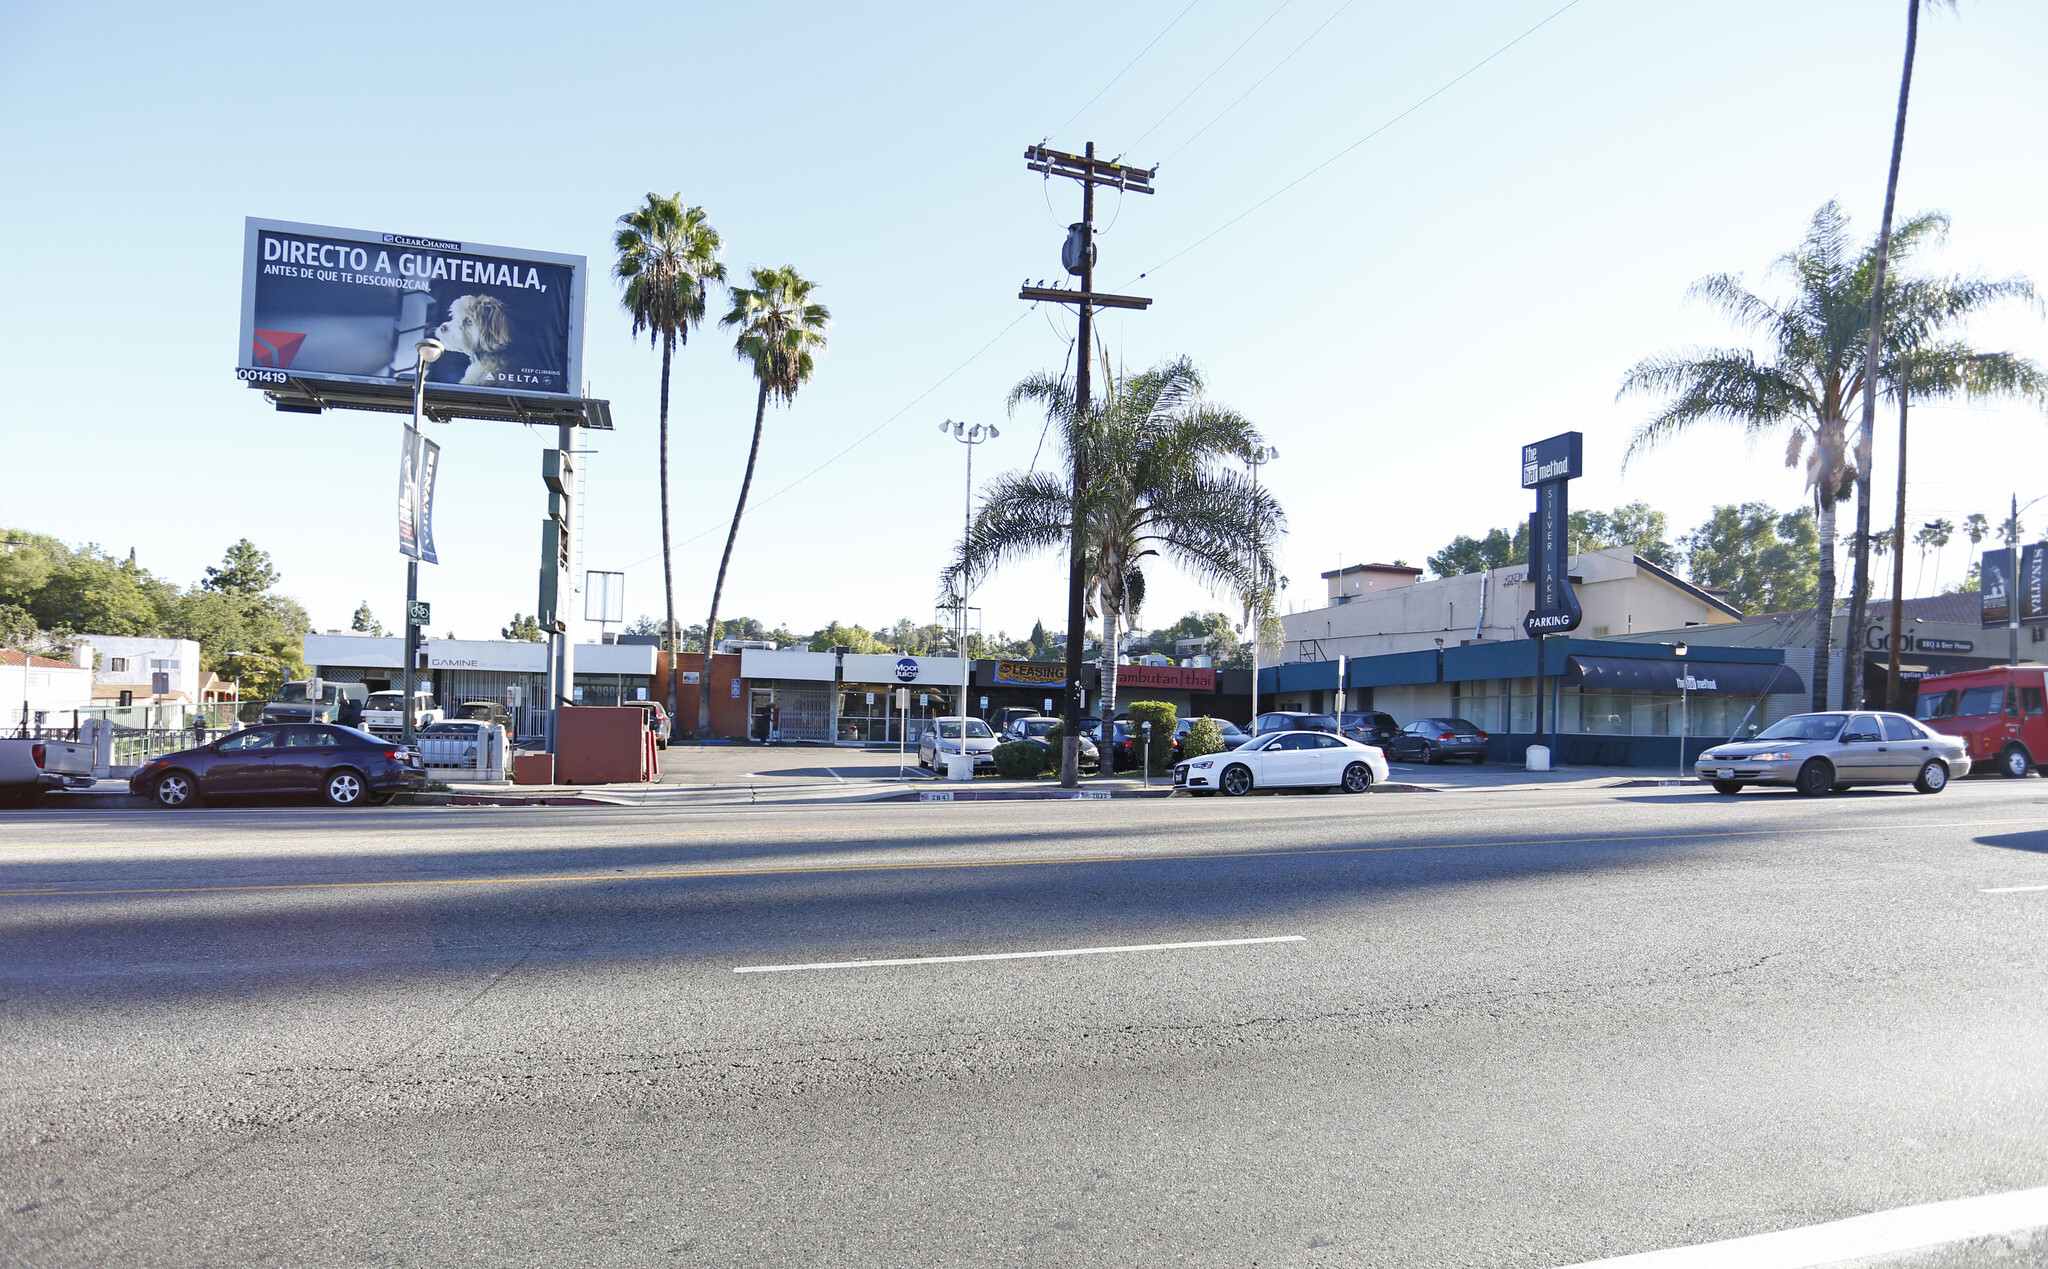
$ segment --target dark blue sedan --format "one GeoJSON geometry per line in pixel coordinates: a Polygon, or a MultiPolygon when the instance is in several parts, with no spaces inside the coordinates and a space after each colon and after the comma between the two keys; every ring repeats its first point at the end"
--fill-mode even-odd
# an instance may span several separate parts
{"type": "Polygon", "coordinates": [[[387,801],[394,792],[424,788],[427,778],[421,753],[354,728],[322,724],[273,724],[249,728],[207,745],[158,757],[137,770],[130,780],[131,792],[149,797],[165,809],[188,806],[203,797],[279,794],[319,794],[328,804],[342,807],[387,801]]]}

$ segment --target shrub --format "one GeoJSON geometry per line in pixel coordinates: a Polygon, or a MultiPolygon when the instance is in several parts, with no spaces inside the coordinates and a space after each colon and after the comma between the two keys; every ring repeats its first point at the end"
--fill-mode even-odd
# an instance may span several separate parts
{"type": "Polygon", "coordinates": [[[1222,752],[1226,747],[1221,726],[1215,718],[1204,717],[1194,720],[1182,742],[1182,758],[1194,758],[1222,752]]]}
{"type": "Polygon", "coordinates": [[[1000,744],[993,750],[993,760],[998,773],[1003,777],[1015,779],[1035,778],[1044,773],[1048,765],[1050,752],[1046,746],[1032,740],[1016,740],[1000,744]]]}
{"type": "Polygon", "coordinates": [[[1152,774],[1170,773],[1174,762],[1172,743],[1177,725],[1177,707],[1171,703],[1156,701],[1133,701],[1129,707],[1128,725],[1133,744],[1133,756],[1137,757],[1146,752],[1143,723],[1152,722],[1149,766],[1152,774]]]}

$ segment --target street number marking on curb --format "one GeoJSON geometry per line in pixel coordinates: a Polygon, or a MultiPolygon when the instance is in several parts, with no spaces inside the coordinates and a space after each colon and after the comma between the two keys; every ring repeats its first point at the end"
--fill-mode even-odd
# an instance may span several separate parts
{"type": "Polygon", "coordinates": [[[802,964],[734,967],[734,973],[760,973],[918,965],[1096,955],[1298,942],[1305,941],[1305,936],[1271,936],[1251,938],[982,954],[802,964]]]}
{"type": "Polygon", "coordinates": [[[2048,1225],[2048,1186],[2025,1190],[1899,1208],[1827,1223],[1747,1237],[1584,1262],[1566,1269],[1799,1269],[1904,1252],[2048,1225]]]}

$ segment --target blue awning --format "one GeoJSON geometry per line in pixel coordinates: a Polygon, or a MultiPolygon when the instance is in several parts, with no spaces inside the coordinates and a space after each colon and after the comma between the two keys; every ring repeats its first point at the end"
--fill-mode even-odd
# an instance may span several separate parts
{"type": "Polygon", "coordinates": [[[1741,695],[1804,693],[1807,689],[1797,673],[1782,664],[1733,663],[1690,659],[1636,659],[1571,654],[1562,682],[1594,690],[1679,692],[1682,688],[1689,691],[1741,695]]]}

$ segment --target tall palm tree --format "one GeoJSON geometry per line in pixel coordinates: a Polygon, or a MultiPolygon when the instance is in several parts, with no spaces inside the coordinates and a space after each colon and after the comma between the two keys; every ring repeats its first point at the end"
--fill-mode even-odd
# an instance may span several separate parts
{"type": "MultiPolygon", "coordinates": [[[[1924,4],[1954,6],[1955,0],[1908,0],[1906,43],[1880,228],[1872,261],[1874,282],[1869,289],[1870,314],[1866,334],[1865,365],[1875,365],[1881,360],[1886,318],[1888,256],[1917,41],[1919,12],[1924,4]]],[[[1856,457],[1856,529],[1852,539],[1853,577],[1848,629],[1858,632],[1863,628],[1864,609],[1869,587],[1869,561],[1867,545],[1871,521],[1871,456],[1873,452],[1876,402],[1874,393],[1864,394],[1856,457]]],[[[1860,705],[1863,699],[1863,657],[1852,654],[1848,668],[1845,704],[1860,705]]],[[[1895,639],[1898,608],[1894,603],[1895,639]]]]}
{"type": "MultiPolygon", "coordinates": [[[[1837,589],[1837,504],[1852,493],[1869,455],[1852,444],[1847,421],[1867,393],[1865,364],[1876,246],[1857,252],[1846,217],[1832,200],[1816,212],[1800,245],[1777,263],[1794,280],[1794,293],[1780,305],[1753,294],[1732,275],[1713,275],[1694,284],[1689,294],[1710,301],[1770,346],[1765,355],[1746,348],[1693,351],[1645,359],[1625,374],[1619,395],[1638,393],[1668,397],[1665,406],[1637,429],[1624,463],[1703,422],[1734,424],[1752,438],[1784,435],[1787,467],[1802,465],[1814,500],[1821,543],[1812,707],[1828,709],[1832,656],[1832,620],[1837,589]]],[[[1884,284],[1891,329],[1880,352],[1879,392],[1908,356],[1930,355],[1932,333],[1993,302],[2033,294],[2024,279],[1908,278],[1893,273],[1884,284]]],[[[1947,232],[1948,219],[1937,212],[1908,217],[1891,235],[1888,252],[1896,264],[1908,260],[1917,248],[1947,232]]],[[[1948,375],[1964,375],[1968,359],[1988,356],[1956,345],[1940,355],[1948,375]]],[[[1995,363],[2014,373],[2025,364],[2000,353],[1971,373],[1990,391],[1995,363]]]]}
{"type": "MultiPolygon", "coordinates": [[[[738,499],[716,579],[706,633],[701,683],[710,683],[722,590],[755,471],[768,403],[772,396],[787,407],[813,374],[815,355],[824,350],[830,317],[827,307],[809,301],[815,284],[801,277],[791,265],[775,268],[754,267],[750,272],[752,287],[731,287],[733,306],[720,325],[737,329],[735,355],[750,366],[758,382],[757,406],[749,454],[738,499]]],[[[711,736],[710,696],[701,691],[696,735],[703,740],[711,736]]]]}
{"type": "Polygon", "coordinates": [[[1988,519],[1983,513],[1973,513],[1965,519],[1963,529],[1971,547],[1969,567],[1966,571],[1966,580],[1969,570],[1975,570],[1978,565],[1977,555],[1979,547],[1991,531],[1988,519]]]}
{"type": "MultiPolygon", "coordinates": [[[[1090,616],[1102,619],[1100,715],[1107,730],[1115,717],[1118,631],[1125,616],[1143,600],[1145,558],[1167,558],[1198,580],[1241,595],[1274,572],[1268,546],[1284,527],[1284,516],[1268,488],[1253,491],[1249,478],[1232,464],[1250,458],[1263,439],[1249,421],[1231,409],[1204,400],[1202,375],[1185,357],[1134,375],[1104,370],[1105,391],[1080,418],[1071,381],[1042,373],[1022,380],[1009,394],[1009,411],[1029,403],[1043,410],[1057,427],[1064,457],[1055,470],[1069,470],[1078,451],[1090,476],[1079,498],[1090,616]]],[[[941,582],[950,591],[974,584],[1009,561],[1068,550],[1076,499],[1060,475],[1037,470],[999,475],[985,487],[984,501],[941,582]]]]}
{"type": "Polygon", "coordinates": [[[634,337],[645,331],[662,354],[659,406],[659,464],[662,548],[666,611],[666,640],[670,664],[668,711],[673,718],[679,710],[679,675],[676,671],[681,650],[675,612],[670,519],[669,462],[669,416],[671,367],[674,351],[705,318],[708,284],[725,280],[725,268],[717,259],[722,243],[701,207],[683,208],[679,193],[665,198],[650,192],[642,206],[620,217],[615,238],[617,259],[613,272],[622,285],[622,304],[631,318],[634,337]]]}

